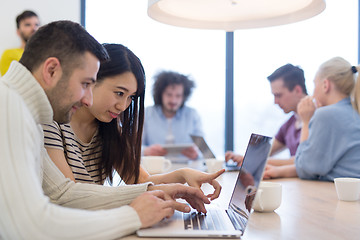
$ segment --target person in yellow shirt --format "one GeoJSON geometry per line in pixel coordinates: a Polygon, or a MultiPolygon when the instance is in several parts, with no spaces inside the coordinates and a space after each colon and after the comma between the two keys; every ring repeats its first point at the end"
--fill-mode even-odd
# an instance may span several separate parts
{"type": "Polygon", "coordinates": [[[6,49],[3,53],[0,60],[0,72],[3,76],[7,71],[12,61],[19,61],[23,53],[26,43],[31,36],[36,32],[40,25],[40,21],[36,13],[32,11],[26,10],[17,16],[16,20],[17,30],[17,34],[21,40],[21,46],[18,48],[6,49]]]}

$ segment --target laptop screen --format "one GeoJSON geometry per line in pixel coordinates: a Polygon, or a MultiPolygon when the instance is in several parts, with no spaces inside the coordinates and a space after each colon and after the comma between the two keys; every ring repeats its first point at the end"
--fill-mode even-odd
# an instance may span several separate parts
{"type": "MultiPolygon", "coordinates": [[[[262,178],[263,173],[271,146],[271,137],[264,136],[256,134],[252,134],[250,138],[238,176],[230,202],[228,208],[228,212],[234,212],[237,215],[241,217],[241,221],[242,229],[244,229],[249,217],[251,211],[252,203],[255,197],[256,190],[262,178]]],[[[229,215],[231,218],[231,213],[229,215]]]]}

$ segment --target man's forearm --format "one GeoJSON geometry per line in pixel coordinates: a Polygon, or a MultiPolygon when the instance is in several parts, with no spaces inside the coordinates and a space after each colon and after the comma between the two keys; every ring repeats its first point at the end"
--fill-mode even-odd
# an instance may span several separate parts
{"type": "Polygon", "coordinates": [[[50,159],[45,159],[43,162],[44,171],[43,180],[43,188],[44,192],[50,199],[53,203],[64,206],[73,208],[88,209],[94,210],[95,209],[109,209],[129,204],[135,198],[147,190],[148,183],[133,185],[127,185],[116,187],[108,187],[100,185],[91,184],[75,183],[69,179],[66,179],[50,159]]]}

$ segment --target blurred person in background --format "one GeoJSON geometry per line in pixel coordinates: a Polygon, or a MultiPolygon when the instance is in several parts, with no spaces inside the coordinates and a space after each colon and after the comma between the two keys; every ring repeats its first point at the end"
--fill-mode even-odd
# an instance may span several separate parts
{"type": "MultiPolygon", "coordinates": [[[[179,73],[171,71],[161,71],[154,77],[155,81],[153,87],[153,91],[154,105],[146,108],[145,115],[143,137],[143,155],[148,156],[162,156],[167,155],[167,151],[161,146],[164,144],[177,144],[194,143],[189,135],[203,136],[202,126],[200,116],[194,108],[186,106],[186,102],[189,98],[195,85],[193,81],[189,77],[179,73]]],[[[194,160],[198,158],[199,154],[199,150],[194,146],[183,149],[182,153],[183,157],[194,160]]]]}
{"type": "Polygon", "coordinates": [[[358,67],[351,66],[349,62],[340,57],[335,57],[323,63],[319,68],[314,79],[314,83],[315,87],[313,96],[309,96],[302,99],[298,105],[298,113],[303,122],[303,126],[301,131],[300,144],[297,150],[295,158],[295,164],[280,166],[267,165],[264,175],[264,179],[284,177],[298,177],[305,179],[331,181],[338,177],[349,177],[360,178],[360,127],[359,104],[359,90],[360,92],[359,79],[355,82],[355,76],[358,71],[358,67]],[[354,92],[353,103],[351,96],[354,92]]]}
{"type": "Polygon", "coordinates": [[[30,37],[39,29],[40,23],[38,16],[34,11],[26,10],[16,17],[17,34],[21,41],[20,47],[16,48],[8,49],[4,51],[0,59],[0,72],[3,76],[7,71],[12,61],[19,61],[24,51],[25,46],[30,37]]]}
{"type": "MultiPolygon", "coordinates": [[[[290,64],[286,64],[275,70],[271,75],[267,77],[270,83],[271,91],[274,96],[274,102],[287,114],[292,113],[291,117],[282,125],[275,136],[271,149],[270,156],[273,156],[287,149],[288,149],[291,157],[287,159],[271,158],[268,160],[268,164],[277,165],[282,165],[293,164],[296,151],[299,144],[302,123],[297,111],[297,106],[301,99],[307,96],[307,92],[305,82],[304,72],[300,67],[290,64]]],[[[227,162],[231,159],[240,165],[243,159],[242,155],[235,154],[229,150],[225,156],[227,162]]]]}

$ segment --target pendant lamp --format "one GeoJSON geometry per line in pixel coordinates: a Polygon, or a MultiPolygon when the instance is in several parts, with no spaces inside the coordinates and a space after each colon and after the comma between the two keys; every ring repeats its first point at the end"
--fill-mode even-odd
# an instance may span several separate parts
{"type": "Polygon", "coordinates": [[[167,24],[182,27],[204,29],[214,29],[232,31],[239,29],[257,28],[273,26],[291,23],[307,19],[312,17],[320,13],[324,10],[326,5],[324,0],[148,0],[148,15],[155,20],[167,24]]]}

